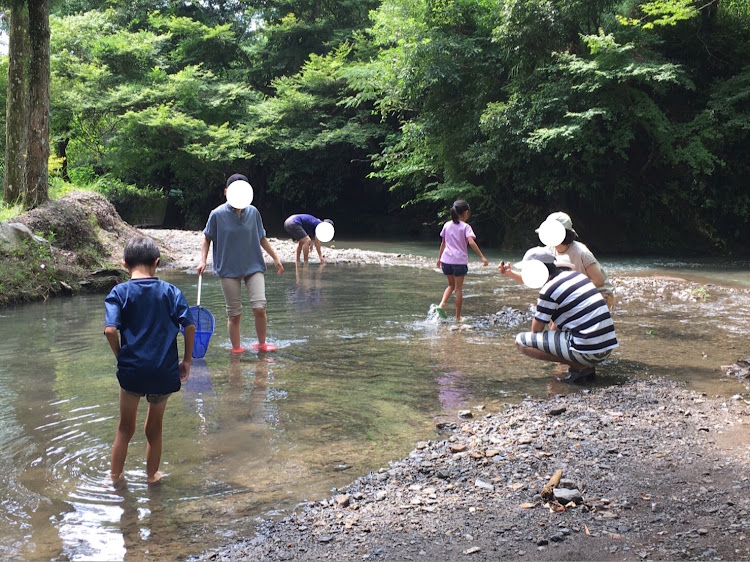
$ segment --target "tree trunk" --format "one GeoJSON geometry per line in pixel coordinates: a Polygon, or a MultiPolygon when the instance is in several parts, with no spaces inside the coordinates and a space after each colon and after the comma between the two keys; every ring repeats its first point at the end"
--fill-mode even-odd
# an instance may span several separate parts
{"type": "Polygon", "coordinates": [[[312,22],[316,22],[319,19],[321,11],[321,0],[313,0],[312,11],[312,22]]]}
{"type": "Polygon", "coordinates": [[[28,114],[29,116],[27,71],[29,56],[29,45],[27,33],[28,25],[28,14],[24,2],[13,2],[9,10],[9,40],[6,121],[6,140],[3,200],[12,204],[20,201],[25,192],[26,165],[28,154],[28,114]]]}
{"type": "Polygon", "coordinates": [[[29,68],[29,146],[27,168],[27,183],[26,206],[30,208],[36,207],[48,200],[48,164],[50,152],[49,144],[50,70],[50,55],[49,0],[28,0],[29,14],[30,61],[29,68]]]}
{"type": "Polygon", "coordinates": [[[62,159],[61,172],[61,176],[64,181],[70,182],[70,179],[68,171],[67,148],[70,141],[70,138],[66,136],[58,141],[56,144],[56,155],[62,159]]]}

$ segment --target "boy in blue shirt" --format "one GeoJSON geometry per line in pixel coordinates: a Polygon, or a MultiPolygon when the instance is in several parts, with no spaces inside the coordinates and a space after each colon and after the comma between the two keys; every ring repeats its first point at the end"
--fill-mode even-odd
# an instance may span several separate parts
{"type": "Polygon", "coordinates": [[[195,324],[184,296],[178,288],[153,276],[160,260],[160,251],[152,238],[138,237],[130,240],[125,246],[123,264],[130,274],[130,281],[116,285],[105,299],[105,335],[117,359],[117,375],[120,386],[119,404],[120,418],[112,452],[111,465],[111,480],[116,487],[124,482],[123,471],[129,443],[135,432],[137,410],[141,396],[145,396],[149,404],[145,426],[147,440],[146,467],[148,484],[158,483],[163,476],[158,472],[162,449],[162,423],[168,397],[171,393],[179,391],[182,383],[189,378],[195,331],[195,324]],[[184,359],[179,361],[176,338],[180,325],[184,327],[184,359]]]}

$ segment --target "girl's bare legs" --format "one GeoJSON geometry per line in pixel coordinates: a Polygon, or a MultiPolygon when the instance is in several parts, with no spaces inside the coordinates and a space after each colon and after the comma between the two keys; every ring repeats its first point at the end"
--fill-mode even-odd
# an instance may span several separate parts
{"type": "Polygon", "coordinates": [[[161,480],[162,474],[158,472],[162,450],[162,434],[163,418],[167,402],[167,400],[163,400],[162,402],[149,404],[147,415],[144,428],[147,440],[146,462],[147,480],[147,484],[156,484],[161,480]]]}
{"type": "Polygon", "coordinates": [[[444,309],[449,298],[453,292],[456,284],[456,280],[455,276],[451,275],[447,275],[448,286],[445,290],[441,301],[438,307],[444,309]]]}
{"type": "Polygon", "coordinates": [[[123,473],[125,460],[127,455],[129,442],[132,438],[135,431],[137,410],[140,398],[127,393],[120,387],[119,402],[120,417],[112,451],[111,462],[111,472],[110,476],[114,485],[120,483],[123,479],[123,473]]]}
{"type": "Polygon", "coordinates": [[[455,296],[456,318],[456,322],[461,322],[461,312],[463,296],[462,295],[462,289],[464,280],[464,276],[455,277],[455,296]]]}

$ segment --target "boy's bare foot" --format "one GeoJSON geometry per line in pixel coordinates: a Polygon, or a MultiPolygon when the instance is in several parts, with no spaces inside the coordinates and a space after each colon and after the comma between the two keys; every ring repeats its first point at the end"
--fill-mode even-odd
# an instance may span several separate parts
{"type": "Polygon", "coordinates": [[[164,476],[163,474],[157,471],[153,476],[147,476],[147,484],[150,485],[154,485],[159,484],[161,483],[164,476]]]}
{"type": "Polygon", "coordinates": [[[118,474],[110,474],[109,479],[105,480],[104,486],[112,485],[115,490],[121,490],[125,488],[127,484],[123,474],[122,473],[118,474]]]}

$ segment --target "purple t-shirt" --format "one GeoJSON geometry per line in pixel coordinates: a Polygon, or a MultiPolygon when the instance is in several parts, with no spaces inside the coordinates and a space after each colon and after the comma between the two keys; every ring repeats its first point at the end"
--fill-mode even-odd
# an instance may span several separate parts
{"type": "Polygon", "coordinates": [[[297,214],[290,217],[294,223],[300,225],[304,229],[308,236],[312,238],[316,237],[316,228],[322,221],[316,217],[309,214],[297,214]]]}
{"type": "Polygon", "coordinates": [[[468,264],[468,242],[469,238],[475,239],[476,237],[470,225],[462,221],[457,224],[451,220],[445,223],[440,235],[445,241],[445,247],[440,262],[452,265],[464,265],[468,264]]]}

